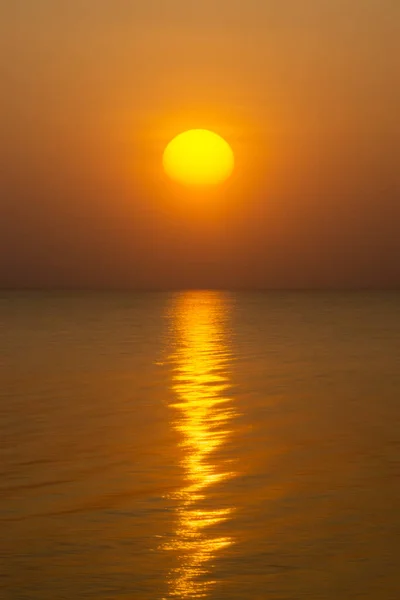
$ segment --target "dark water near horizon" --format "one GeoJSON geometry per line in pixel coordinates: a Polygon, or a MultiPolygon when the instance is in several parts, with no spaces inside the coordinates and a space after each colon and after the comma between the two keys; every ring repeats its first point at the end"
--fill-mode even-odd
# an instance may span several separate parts
{"type": "Polygon", "coordinates": [[[196,292],[139,294],[95,293],[0,293],[0,598],[6,600],[116,599],[303,600],[341,599],[396,600],[400,597],[400,293],[246,293],[196,292]]]}

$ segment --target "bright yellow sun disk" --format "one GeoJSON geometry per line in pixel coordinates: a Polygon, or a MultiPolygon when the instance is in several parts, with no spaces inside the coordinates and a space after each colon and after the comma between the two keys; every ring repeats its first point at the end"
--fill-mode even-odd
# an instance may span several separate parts
{"type": "Polygon", "coordinates": [[[163,157],[163,165],[166,173],[171,179],[187,185],[216,185],[228,179],[234,169],[234,154],[228,143],[221,137],[213,132],[201,129],[182,132],[170,142],[165,150],[163,157]]]}

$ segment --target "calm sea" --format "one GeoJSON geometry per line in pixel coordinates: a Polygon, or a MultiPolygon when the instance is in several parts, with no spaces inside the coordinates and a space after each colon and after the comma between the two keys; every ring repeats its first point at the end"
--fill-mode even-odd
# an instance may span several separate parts
{"type": "Polygon", "coordinates": [[[118,600],[208,599],[213,600],[351,600],[358,598],[385,600],[400,599],[400,295],[395,293],[255,293],[190,292],[165,294],[45,293],[4,293],[0,294],[0,599],[67,600],[77,599],[118,600]]]}

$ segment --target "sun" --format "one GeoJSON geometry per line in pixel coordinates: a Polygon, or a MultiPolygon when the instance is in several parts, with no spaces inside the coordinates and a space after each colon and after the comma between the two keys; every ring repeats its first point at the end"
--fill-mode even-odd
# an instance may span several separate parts
{"type": "Polygon", "coordinates": [[[234,168],[234,153],[229,144],[220,136],[212,131],[201,129],[197,129],[184,132],[176,136],[167,146],[163,155],[163,162],[164,170],[170,178],[182,184],[196,186],[207,186],[220,184],[230,177],[234,168]]]}

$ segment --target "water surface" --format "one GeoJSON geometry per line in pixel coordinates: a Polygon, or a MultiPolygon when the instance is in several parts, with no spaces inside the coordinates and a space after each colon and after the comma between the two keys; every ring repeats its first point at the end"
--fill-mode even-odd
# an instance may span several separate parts
{"type": "Polygon", "coordinates": [[[0,295],[0,598],[53,600],[78,598],[151,600],[205,598],[210,600],[393,599],[399,598],[400,512],[399,457],[400,377],[400,295],[395,293],[242,293],[203,292],[134,294],[9,292],[0,295]]]}

